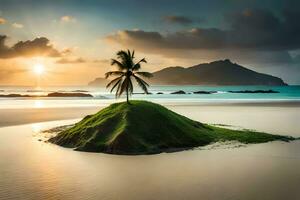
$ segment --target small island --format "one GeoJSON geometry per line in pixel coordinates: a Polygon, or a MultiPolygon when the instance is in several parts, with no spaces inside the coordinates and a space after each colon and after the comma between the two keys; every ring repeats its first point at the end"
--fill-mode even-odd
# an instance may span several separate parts
{"type": "Polygon", "coordinates": [[[53,93],[49,93],[46,95],[33,95],[23,94],[0,94],[0,98],[30,98],[47,97],[94,97],[90,94],[77,92],[68,93],[62,92],[51,92],[53,93]]]}
{"type": "Polygon", "coordinates": [[[50,93],[46,96],[49,97],[94,97],[90,94],[78,92],[67,93],[57,92],[52,92],[54,93],[50,93]]]}
{"type": "Polygon", "coordinates": [[[216,91],[195,91],[197,92],[193,92],[193,94],[213,94],[218,92],[216,91]]]}
{"type": "Polygon", "coordinates": [[[241,90],[237,91],[227,91],[230,93],[280,93],[278,91],[270,90],[241,90]]]}
{"type": "Polygon", "coordinates": [[[78,151],[95,152],[99,152],[113,154],[132,155],[179,151],[207,145],[215,142],[224,141],[236,141],[247,144],[250,143],[261,143],[278,140],[283,141],[295,140],[293,137],[269,134],[247,130],[234,130],[217,127],[198,122],[178,114],[158,104],[145,101],[135,101],[131,100],[129,104],[125,102],[112,104],[104,109],[93,115],[87,116],[70,128],[60,132],[48,141],[59,145],[65,147],[73,148],[78,151]]]}
{"type": "Polygon", "coordinates": [[[171,92],[170,94],[186,94],[186,92],[182,90],[178,90],[180,91],[171,92]]]}
{"type": "MultiPolygon", "coordinates": [[[[111,92],[116,89],[116,96],[118,99],[124,92],[126,95],[126,102],[114,103],[95,114],[86,116],[82,120],[71,127],[59,132],[48,141],[64,147],[73,148],[78,151],[97,152],[125,155],[152,154],[164,152],[171,152],[195,148],[217,142],[228,141],[237,141],[241,143],[262,143],[276,140],[285,141],[293,140],[294,138],[286,136],[275,135],[247,130],[234,130],[213,126],[192,120],[184,116],[178,114],[158,104],[146,101],[128,100],[133,93],[133,88],[132,79],[135,80],[142,90],[144,94],[148,94],[148,83],[141,78],[149,78],[154,77],[152,73],[140,71],[141,67],[141,63],[147,63],[145,57],[138,62],[134,62],[134,51],[127,50],[127,51],[122,50],[116,53],[118,59],[112,59],[111,65],[116,65],[119,71],[110,71],[105,74],[106,78],[113,76],[115,77],[108,83],[107,88],[112,87],[111,92]]],[[[170,93],[173,94],[191,94],[181,90],[170,93]]]]}

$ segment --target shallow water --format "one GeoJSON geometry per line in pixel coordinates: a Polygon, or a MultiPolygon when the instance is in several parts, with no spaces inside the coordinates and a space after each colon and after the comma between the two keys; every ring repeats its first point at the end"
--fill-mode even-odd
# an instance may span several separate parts
{"type": "MultiPolygon", "coordinates": [[[[173,153],[142,156],[122,156],[94,153],[77,152],[51,144],[40,142],[39,139],[41,130],[60,125],[73,123],[78,120],[69,120],[0,128],[0,199],[112,199],[148,200],[167,199],[241,199],[245,200],[262,199],[299,199],[300,175],[300,141],[288,143],[278,142],[250,145],[241,148],[206,150],[195,150],[173,153]]],[[[285,122],[289,121],[289,118],[282,117],[283,123],[264,123],[256,129],[260,130],[277,130],[285,122]]],[[[266,122],[268,118],[276,116],[281,111],[264,114],[266,122]]],[[[201,119],[205,116],[198,115],[194,112],[193,118],[201,119]]],[[[299,131],[298,127],[294,127],[293,132],[296,136],[299,131]]],[[[231,118],[232,123],[240,121],[239,118],[231,118]]],[[[217,119],[210,118],[214,122],[221,122],[217,119]]],[[[187,112],[186,108],[182,113],[187,112]]]]}
{"type": "Polygon", "coordinates": [[[193,106],[195,105],[188,106],[184,105],[168,106],[172,110],[195,120],[207,123],[213,123],[237,126],[243,128],[251,129],[256,130],[278,134],[295,136],[296,137],[300,137],[300,125],[299,121],[300,117],[300,106],[298,105],[288,106],[288,104],[285,106],[277,105],[273,106],[272,104],[268,105],[260,106],[251,105],[241,106],[237,104],[232,106],[226,105],[213,106],[211,105],[203,106],[193,106]]]}
{"type": "MultiPolygon", "coordinates": [[[[244,102],[268,102],[272,101],[276,102],[295,101],[300,101],[300,86],[213,86],[175,86],[151,86],[148,90],[152,93],[151,95],[137,94],[132,95],[132,99],[136,99],[149,100],[155,102],[164,104],[167,103],[199,103],[207,102],[205,103],[244,102]],[[234,91],[245,90],[272,90],[280,92],[278,93],[267,93],[263,94],[255,93],[229,93],[230,90],[234,91]],[[196,91],[215,91],[218,93],[210,94],[192,94],[196,91]],[[188,94],[169,94],[179,90],[183,90],[188,94]],[[163,92],[163,94],[156,94],[159,92],[163,92]]],[[[0,94],[9,94],[14,93],[32,95],[45,95],[51,92],[70,92],[78,90],[82,90],[93,95],[93,98],[84,98],[76,97],[72,98],[56,97],[49,98],[45,97],[33,98],[0,98],[0,109],[15,108],[34,108],[63,107],[105,106],[115,102],[115,95],[104,87],[85,87],[81,86],[65,87],[44,87],[37,90],[31,87],[2,87],[0,89],[0,94]]],[[[137,93],[142,92],[137,86],[134,91],[137,93]]]]}

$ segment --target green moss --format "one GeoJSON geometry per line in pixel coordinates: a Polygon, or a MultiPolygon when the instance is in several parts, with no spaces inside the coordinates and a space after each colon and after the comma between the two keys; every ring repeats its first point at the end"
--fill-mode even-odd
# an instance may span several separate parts
{"type": "Polygon", "coordinates": [[[93,115],[87,116],[72,127],[66,130],[61,132],[56,136],[50,139],[50,141],[59,145],[67,147],[71,147],[81,151],[102,152],[116,154],[144,154],[157,153],[167,151],[172,151],[178,149],[186,149],[209,144],[218,141],[235,140],[244,143],[260,143],[278,140],[287,141],[295,139],[287,136],[274,135],[260,132],[256,132],[248,130],[233,130],[211,126],[190,119],[173,112],[162,106],[157,104],[145,101],[131,101],[130,105],[126,103],[115,103],[93,115]]]}

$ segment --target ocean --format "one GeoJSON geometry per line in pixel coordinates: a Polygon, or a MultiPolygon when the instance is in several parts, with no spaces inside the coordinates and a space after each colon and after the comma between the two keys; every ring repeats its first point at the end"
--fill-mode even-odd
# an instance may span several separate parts
{"type": "MultiPolygon", "coordinates": [[[[149,89],[150,95],[140,94],[142,91],[136,86],[134,92],[138,94],[132,94],[132,99],[138,99],[147,100],[159,103],[167,103],[171,104],[176,102],[181,103],[215,103],[222,102],[220,103],[233,102],[265,102],[300,101],[300,85],[288,86],[177,86],[151,86],[149,89]],[[277,93],[231,93],[227,91],[242,91],[245,90],[271,90],[279,92],[277,93]],[[215,93],[209,94],[192,94],[197,91],[215,91],[215,93]],[[171,94],[171,93],[181,90],[187,93],[185,94],[171,94]],[[158,93],[164,93],[162,94],[156,94],[158,93]]],[[[110,93],[110,90],[103,87],[96,88],[96,87],[79,86],[65,87],[67,86],[57,87],[44,87],[40,88],[26,87],[15,87],[9,86],[5,87],[1,86],[0,89],[0,94],[11,94],[46,95],[52,92],[83,92],[88,93],[94,96],[93,98],[84,98],[76,97],[72,98],[54,97],[48,98],[44,97],[34,98],[0,98],[0,108],[23,107],[44,107],[75,106],[85,106],[104,105],[124,100],[124,96],[117,100],[116,101],[114,93],[110,93]]]]}

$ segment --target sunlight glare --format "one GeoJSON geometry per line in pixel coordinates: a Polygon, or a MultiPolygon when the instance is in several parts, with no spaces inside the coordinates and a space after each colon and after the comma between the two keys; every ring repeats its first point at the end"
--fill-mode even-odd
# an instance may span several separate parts
{"type": "Polygon", "coordinates": [[[31,124],[32,131],[35,133],[40,133],[41,131],[41,127],[40,123],[35,123],[31,124]]]}
{"type": "Polygon", "coordinates": [[[36,64],[35,63],[34,68],[33,70],[36,75],[40,75],[44,73],[45,69],[44,70],[44,65],[40,64],[36,64]]]}
{"type": "Polygon", "coordinates": [[[39,100],[35,100],[34,103],[34,108],[43,108],[44,106],[44,105],[43,101],[39,100]]]}

